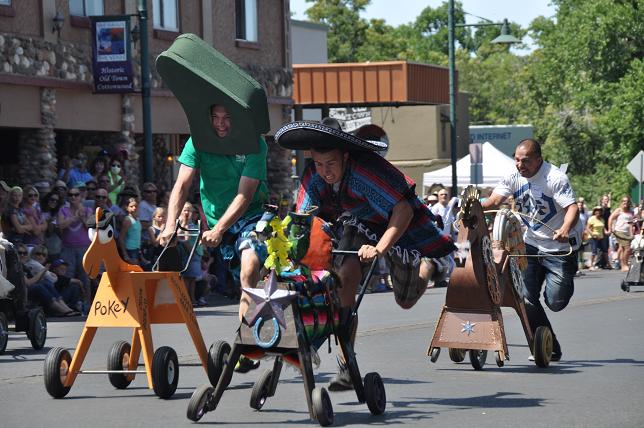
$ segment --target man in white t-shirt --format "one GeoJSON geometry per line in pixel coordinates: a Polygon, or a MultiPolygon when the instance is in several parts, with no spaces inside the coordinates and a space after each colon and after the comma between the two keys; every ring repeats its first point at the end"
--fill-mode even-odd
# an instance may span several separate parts
{"type": "Polygon", "coordinates": [[[560,361],[562,353],[561,348],[543,307],[540,302],[540,294],[545,281],[544,299],[547,306],[556,313],[565,308],[573,295],[574,287],[573,279],[577,270],[577,251],[581,242],[582,230],[578,221],[578,208],[575,194],[565,174],[542,158],[540,145],[536,140],[527,139],[520,142],[515,151],[515,163],[518,171],[502,179],[489,198],[482,203],[484,209],[492,209],[497,207],[510,196],[514,197],[517,209],[527,229],[524,235],[527,255],[539,255],[543,257],[528,257],[528,268],[522,273],[527,292],[526,301],[526,308],[533,334],[539,326],[548,326],[553,333],[553,346],[552,361],[560,361]]]}

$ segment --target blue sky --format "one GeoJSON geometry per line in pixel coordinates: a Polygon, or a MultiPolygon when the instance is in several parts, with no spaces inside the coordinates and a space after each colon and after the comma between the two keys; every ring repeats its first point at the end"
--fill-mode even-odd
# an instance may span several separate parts
{"type": "MultiPolygon", "coordinates": [[[[461,0],[465,11],[471,14],[479,16],[498,22],[505,18],[519,24],[523,27],[527,27],[532,20],[541,15],[548,17],[555,15],[555,9],[550,4],[550,0],[531,0],[527,1],[505,0],[461,0]]],[[[388,25],[396,26],[413,21],[426,6],[436,7],[443,3],[443,0],[371,0],[371,3],[363,14],[363,18],[384,18],[388,25]],[[397,7],[392,7],[393,3],[397,7]]],[[[295,19],[306,20],[305,10],[312,5],[304,0],[290,0],[290,7],[295,19]]],[[[477,23],[479,19],[472,16],[467,16],[467,23],[477,23]]],[[[531,40],[527,38],[523,41],[529,44],[531,40]]]]}

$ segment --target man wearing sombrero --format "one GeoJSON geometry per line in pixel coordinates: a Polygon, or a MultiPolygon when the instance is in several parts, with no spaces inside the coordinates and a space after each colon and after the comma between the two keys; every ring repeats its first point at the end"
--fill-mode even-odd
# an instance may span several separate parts
{"type": "MultiPolygon", "coordinates": [[[[266,133],[270,127],[266,95],[263,89],[256,81],[208,44],[193,34],[183,34],[176,39],[168,50],[159,55],[156,62],[157,69],[170,89],[181,103],[190,125],[191,137],[186,143],[179,159],[181,166],[170,196],[166,226],[160,237],[161,245],[165,244],[174,231],[176,219],[187,198],[194,177],[199,173],[201,204],[210,229],[202,234],[202,245],[221,248],[223,258],[228,261],[233,275],[245,287],[254,288],[260,278],[260,269],[267,255],[265,244],[258,241],[253,232],[268,199],[266,158],[267,146],[261,134],[266,133]]],[[[235,370],[244,372],[257,367],[259,363],[242,357],[235,370]]]]}
{"type": "MultiPolygon", "coordinates": [[[[359,254],[336,257],[334,264],[342,285],[339,291],[342,307],[349,308],[353,305],[357,289],[367,262],[376,257],[385,257],[389,263],[396,302],[405,309],[412,307],[425,291],[429,280],[448,274],[447,267],[440,259],[452,252],[455,248],[450,238],[442,234],[435,225],[433,215],[416,195],[413,181],[376,153],[386,150],[387,146],[385,142],[360,138],[323,123],[295,122],[283,126],[275,135],[276,142],[287,149],[310,150],[312,160],[306,167],[302,176],[296,204],[298,211],[306,211],[319,206],[317,216],[332,223],[339,241],[337,248],[343,250],[357,250],[359,254]]],[[[348,371],[339,357],[340,369],[329,385],[329,390],[334,391],[352,388],[348,371]]]]}

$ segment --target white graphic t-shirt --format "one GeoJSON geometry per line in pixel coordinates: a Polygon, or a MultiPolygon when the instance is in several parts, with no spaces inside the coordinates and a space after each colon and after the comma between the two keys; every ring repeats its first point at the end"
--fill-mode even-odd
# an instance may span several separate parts
{"type": "MultiPolygon", "coordinates": [[[[569,250],[569,244],[553,240],[553,230],[557,230],[563,225],[565,214],[565,208],[576,203],[576,197],[566,175],[549,163],[544,161],[540,169],[533,177],[527,178],[523,177],[517,172],[502,179],[493,192],[505,197],[513,196],[515,201],[518,212],[525,215],[520,216],[527,228],[524,238],[525,243],[545,252],[565,251],[569,250]]],[[[569,236],[574,239],[573,251],[579,247],[582,231],[581,222],[577,221],[576,225],[572,227],[569,236]]]]}

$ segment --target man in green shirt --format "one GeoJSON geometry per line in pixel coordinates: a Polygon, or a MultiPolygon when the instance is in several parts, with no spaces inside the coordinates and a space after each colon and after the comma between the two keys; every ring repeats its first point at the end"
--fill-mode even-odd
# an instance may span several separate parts
{"type": "MultiPolygon", "coordinates": [[[[267,148],[265,141],[260,136],[258,153],[243,155],[223,155],[210,153],[196,149],[191,137],[186,143],[179,160],[181,164],[177,179],[170,195],[166,225],[160,236],[161,246],[165,244],[174,231],[176,219],[188,196],[193,179],[198,171],[200,176],[200,190],[202,206],[210,229],[202,234],[202,245],[209,247],[231,244],[229,257],[236,256],[240,262],[238,274],[242,287],[254,288],[260,279],[260,269],[267,255],[265,244],[258,241],[252,233],[263,212],[263,205],[268,199],[266,158],[267,148]]],[[[210,110],[213,129],[219,138],[225,138],[231,131],[233,125],[231,117],[223,105],[213,105],[210,110]]],[[[241,360],[240,372],[260,365],[249,360],[241,360]]],[[[222,248],[222,254],[226,257],[227,248],[222,248]]]]}

